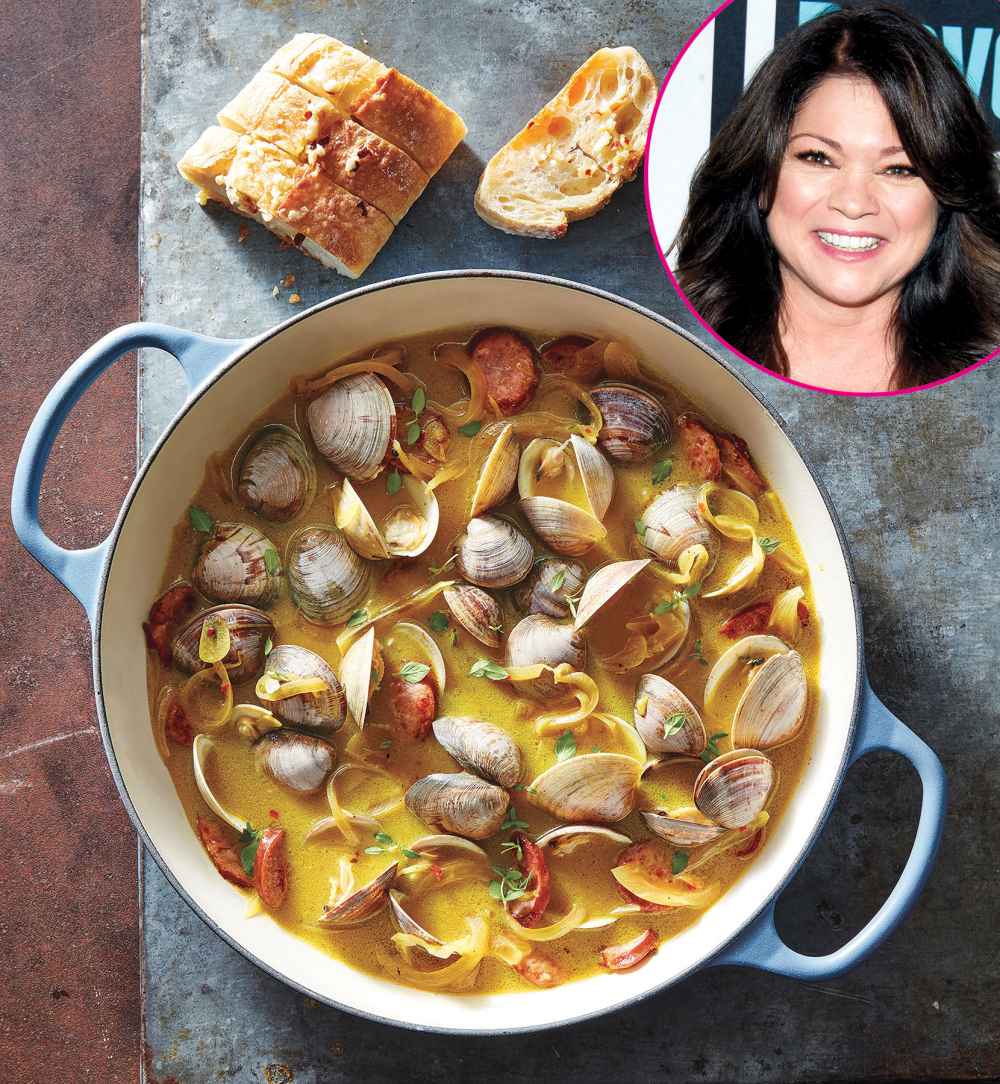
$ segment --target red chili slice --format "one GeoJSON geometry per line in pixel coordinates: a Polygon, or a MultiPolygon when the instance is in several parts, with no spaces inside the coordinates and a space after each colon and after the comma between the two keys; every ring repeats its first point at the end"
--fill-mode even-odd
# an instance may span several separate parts
{"type": "Polygon", "coordinates": [[[264,905],[270,908],[279,908],[286,898],[288,888],[288,871],[285,844],[285,830],[275,827],[269,827],[262,830],[257,849],[253,873],[253,883],[264,905]]]}
{"type": "Polygon", "coordinates": [[[436,712],[436,694],[433,686],[427,677],[421,681],[412,683],[402,679],[395,679],[391,682],[389,691],[392,716],[397,727],[410,737],[417,740],[423,740],[429,735],[436,712]]]}
{"type": "Polygon", "coordinates": [[[772,608],[772,601],[763,601],[750,605],[732,615],[720,625],[719,630],[722,635],[732,639],[739,639],[749,635],[762,633],[766,631],[772,608]]]}
{"type": "Polygon", "coordinates": [[[721,455],[722,467],[731,481],[753,497],[758,496],[767,489],[767,485],[752,463],[749,447],[743,439],[733,434],[718,435],[717,441],[721,455]]]}
{"type": "Polygon", "coordinates": [[[544,988],[555,986],[564,981],[564,976],[561,970],[551,958],[539,951],[533,950],[518,963],[514,965],[514,969],[522,978],[536,986],[544,988]]]}
{"type": "Polygon", "coordinates": [[[228,840],[221,826],[214,822],[199,816],[196,823],[197,833],[211,860],[223,878],[241,887],[247,888],[252,887],[252,882],[243,868],[235,845],[228,840]]]}
{"type": "Polygon", "coordinates": [[[542,848],[519,832],[516,837],[522,849],[522,857],[519,864],[522,873],[527,879],[527,884],[533,887],[533,894],[510,903],[510,914],[522,925],[529,928],[537,926],[541,921],[550,901],[551,892],[550,875],[542,848]]]}
{"type": "Polygon", "coordinates": [[[604,967],[613,971],[623,971],[634,967],[645,959],[658,946],[659,940],[658,935],[651,929],[647,929],[632,941],[618,945],[606,947],[599,952],[599,963],[604,967]]]}
{"type": "Polygon", "coordinates": [[[701,478],[707,481],[717,480],[721,471],[720,449],[716,439],[702,423],[690,415],[681,415],[677,420],[681,444],[690,465],[701,478]]]}

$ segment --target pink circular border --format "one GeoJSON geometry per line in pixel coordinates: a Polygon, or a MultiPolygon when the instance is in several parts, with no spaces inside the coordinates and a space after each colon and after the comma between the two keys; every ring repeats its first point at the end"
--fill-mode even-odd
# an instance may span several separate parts
{"type": "Polygon", "coordinates": [[[645,148],[643,174],[644,198],[650,231],[660,261],[679,298],[698,323],[728,350],[748,364],[771,377],[793,386],[837,396],[868,398],[886,398],[914,393],[946,384],[967,374],[1000,356],[1000,348],[973,364],[952,375],[924,385],[887,392],[848,392],[809,384],[788,378],[755,362],[726,340],[702,318],[690,301],[667,263],[665,252],[657,233],[651,209],[649,175],[649,151],[657,117],[663,97],[672,77],[688,51],[707,26],[736,0],[725,0],[710,15],[706,17],[683,47],[671,66],[658,94],[651,120],[645,148]]]}

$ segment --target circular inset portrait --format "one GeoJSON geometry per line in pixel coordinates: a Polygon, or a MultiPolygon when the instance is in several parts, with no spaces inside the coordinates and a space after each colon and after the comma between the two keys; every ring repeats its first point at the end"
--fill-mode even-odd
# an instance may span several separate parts
{"type": "Polygon", "coordinates": [[[675,286],[702,323],[746,360],[794,382],[834,392],[879,394],[918,388],[949,379],[994,355],[1000,342],[1000,48],[997,0],[912,0],[904,6],[864,2],[837,5],[793,0],[734,0],[720,8],[688,43],[668,77],[653,122],[647,159],[648,202],[654,237],[675,286]]]}

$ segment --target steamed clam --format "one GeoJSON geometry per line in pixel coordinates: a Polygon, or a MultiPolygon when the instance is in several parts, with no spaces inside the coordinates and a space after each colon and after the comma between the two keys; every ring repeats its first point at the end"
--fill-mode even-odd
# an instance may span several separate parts
{"type": "Polygon", "coordinates": [[[619,595],[649,564],[649,559],[613,562],[602,567],[590,575],[582,592],[577,609],[574,624],[577,629],[583,629],[597,613],[619,595]]]}
{"type": "Polygon", "coordinates": [[[556,618],[570,617],[571,609],[567,599],[578,598],[588,575],[586,568],[577,561],[555,557],[546,557],[537,560],[528,578],[516,587],[512,594],[515,605],[521,610],[529,614],[540,613],[556,618]]]}
{"type": "Polygon", "coordinates": [[[503,611],[494,597],[482,589],[471,584],[457,584],[444,590],[443,595],[447,607],[458,623],[478,641],[492,648],[499,648],[502,642],[503,620],[503,611]]]}
{"type": "Polygon", "coordinates": [[[598,436],[598,445],[609,458],[618,463],[629,464],[642,462],[650,458],[656,448],[669,440],[672,433],[672,425],[669,415],[659,399],[641,388],[622,382],[605,382],[594,388],[591,394],[602,415],[603,425],[598,436]]]}
{"type": "Polygon", "coordinates": [[[280,587],[281,577],[281,562],[273,543],[254,527],[241,523],[222,522],[214,524],[211,534],[205,542],[193,570],[192,579],[196,587],[209,599],[219,602],[243,602],[248,604],[265,606],[274,600],[280,587]]]}
{"type": "Polygon", "coordinates": [[[370,626],[362,637],[355,641],[345,653],[340,665],[340,677],[345,693],[347,707],[359,730],[364,729],[368,705],[384,679],[385,664],[381,646],[376,639],[374,626],[370,626]]]}
{"type": "Polygon", "coordinates": [[[614,475],[610,465],[599,450],[576,434],[563,444],[548,438],[534,438],[522,453],[517,475],[521,509],[536,534],[555,552],[567,556],[579,556],[606,537],[607,532],[602,523],[614,491],[614,475]]]}
{"type": "Polygon", "coordinates": [[[482,465],[471,500],[470,517],[476,517],[505,501],[512,491],[517,477],[521,450],[512,425],[508,423],[503,426],[482,465]]]}
{"type": "Polygon", "coordinates": [[[693,807],[668,811],[642,811],[641,815],[650,831],[661,838],[677,847],[686,848],[700,846],[714,841],[724,833],[725,829],[714,823],[693,807]]]}
{"type": "Polygon", "coordinates": [[[797,737],[805,723],[808,695],[806,675],[802,658],[797,651],[792,650],[785,653],[773,655],[752,669],[749,682],[735,710],[732,726],[732,741],[738,748],[769,749],[786,743],[797,737]]]}
{"type": "Polygon", "coordinates": [[[331,526],[306,526],[296,531],[288,541],[286,549],[286,565],[289,588],[293,601],[304,616],[314,624],[333,625],[344,622],[367,597],[371,584],[371,566],[349,546],[340,531],[331,526]]]}
{"type": "Polygon", "coordinates": [[[528,575],[533,561],[533,550],[530,542],[514,524],[505,519],[490,515],[472,518],[456,543],[457,567],[464,579],[477,586],[485,588],[499,588],[515,585],[528,575]]]}
{"type": "Polygon", "coordinates": [[[270,617],[262,611],[247,605],[219,605],[200,612],[191,617],[177,632],[172,643],[173,660],[177,666],[186,672],[192,673],[207,666],[199,657],[199,646],[205,621],[220,618],[225,619],[230,635],[230,652],[224,661],[231,680],[236,684],[257,675],[264,665],[266,642],[275,635],[275,627],[270,617]]]}
{"type": "Polygon", "coordinates": [[[382,912],[387,905],[389,890],[395,880],[399,863],[393,863],[370,883],[355,891],[352,886],[324,907],[318,921],[319,925],[326,928],[345,929],[363,924],[382,912]]]}
{"type": "MultiPolygon", "coordinates": [[[[532,614],[522,619],[511,631],[506,644],[506,659],[508,667],[531,666],[540,663],[553,668],[562,663],[568,663],[574,671],[581,671],[586,667],[587,655],[586,640],[571,624],[558,622],[544,614],[532,614]]],[[[559,694],[559,690],[551,675],[544,671],[540,677],[521,686],[533,696],[544,699],[559,694]]]]}
{"type": "Polygon", "coordinates": [[[556,818],[573,823],[590,821],[612,823],[623,820],[634,808],[642,766],[632,757],[615,753],[588,753],[558,762],[535,778],[526,792],[531,801],[556,818]]]}
{"type": "Polygon", "coordinates": [[[348,478],[345,478],[334,496],[334,514],[336,524],[357,554],[367,559],[387,559],[393,557],[415,557],[424,552],[436,536],[439,522],[439,505],[433,491],[422,481],[408,474],[402,476],[402,488],[406,498],[395,502],[384,518],[380,528],[348,478]]]}
{"type": "Polygon", "coordinates": [[[634,707],[634,724],[647,749],[654,753],[673,753],[696,757],[706,750],[707,736],[703,722],[697,709],[679,688],[661,676],[652,673],[642,675],[637,686],[634,707]]]}
{"type": "Polygon", "coordinates": [[[498,831],[504,819],[510,800],[506,791],[467,772],[455,773],[435,773],[416,780],[405,794],[405,806],[417,817],[433,827],[472,839],[485,839],[498,831]]]}
{"type": "Polygon", "coordinates": [[[679,485],[663,492],[646,508],[640,519],[642,543],[652,555],[669,567],[676,567],[681,554],[695,546],[703,546],[709,556],[702,575],[707,575],[713,568],[718,555],[720,545],[718,536],[702,519],[698,510],[699,487],[679,485]]]}
{"type": "Polygon", "coordinates": [[[539,847],[548,849],[555,856],[568,855],[581,846],[595,842],[613,843],[619,846],[629,846],[632,842],[631,838],[624,834],[603,826],[583,824],[569,824],[555,827],[538,836],[535,841],[539,847]]]}
{"type": "Polygon", "coordinates": [[[523,769],[522,757],[519,747],[502,729],[488,722],[473,717],[441,716],[433,722],[433,733],[438,742],[461,767],[501,787],[510,788],[519,782],[523,769]]]}
{"type": "Polygon", "coordinates": [[[392,396],[384,383],[375,375],[360,373],[337,382],[310,403],[307,410],[309,428],[317,448],[336,470],[352,479],[363,481],[372,479],[380,473],[392,446],[396,428],[396,412],[392,396]]]}
{"type": "Polygon", "coordinates": [[[700,772],[694,783],[694,804],[706,818],[723,828],[733,829],[745,827],[764,809],[774,788],[776,775],[772,762],[763,752],[747,749],[735,749],[710,761],[700,772]]]}
{"type": "Polygon", "coordinates": [[[292,428],[279,424],[267,424],[248,437],[233,459],[233,491],[244,508],[269,521],[283,523],[294,518],[311,504],[316,488],[316,473],[314,464],[302,438],[292,428]]]}
{"type": "Polygon", "coordinates": [[[268,732],[259,738],[254,745],[254,755],[256,763],[273,781],[286,788],[301,794],[315,794],[323,788],[335,764],[336,754],[333,746],[322,738],[285,728],[268,732]]]}
{"type": "Polygon", "coordinates": [[[269,679],[268,686],[273,688],[267,701],[271,711],[284,722],[327,733],[338,730],[345,720],[346,698],[344,690],[334,671],[324,659],[312,651],[297,645],[286,644],[275,647],[267,658],[267,670],[258,685],[258,697],[261,697],[261,684],[269,679]],[[306,678],[319,678],[327,687],[316,692],[304,692],[281,697],[281,686],[306,678]]]}

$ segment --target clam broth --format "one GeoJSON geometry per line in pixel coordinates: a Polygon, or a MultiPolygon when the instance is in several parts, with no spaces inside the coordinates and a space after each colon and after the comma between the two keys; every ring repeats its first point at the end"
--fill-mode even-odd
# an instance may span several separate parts
{"type": "MultiPolygon", "coordinates": [[[[359,828],[356,846],[334,833],[306,842],[309,829],[332,813],[324,789],[304,795],[277,784],[260,769],[254,749],[231,721],[211,732],[215,752],[206,760],[205,779],[220,804],[258,829],[277,824],[285,831],[288,891],[280,905],[269,909],[274,920],[349,965],[402,982],[388,908],[353,929],[327,929],[316,925],[342,866],[350,869],[357,887],[365,886],[395,861],[402,872],[419,860],[406,854],[414,840],[444,830],[423,822],[396,799],[421,776],[463,771],[431,734],[416,740],[393,721],[392,680],[410,662],[426,663],[422,645],[396,623],[417,623],[436,642],[445,665],[448,685],[433,705],[435,716],[474,717],[499,726],[520,750],[524,768],[501,829],[480,841],[493,868],[476,877],[451,882],[442,859],[425,872],[418,891],[400,897],[410,916],[444,943],[467,934],[466,916],[484,916],[492,934],[519,935],[503,918],[498,871],[519,868],[514,842],[518,828],[533,839],[564,821],[538,809],[526,787],[545,769],[598,751],[632,755],[636,746],[621,732],[592,721],[567,738],[565,726],[539,737],[535,717],[566,708],[566,700],[525,697],[521,684],[469,674],[480,659],[504,666],[504,648],[489,648],[465,631],[439,595],[375,626],[386,674],[369,703],[363,733],[350,717],[331,739],[340,765],[362,758],[383,770],[380,774],[351,770],[336,780],[340,804],[356,814],[380,810],[380,829],[359,828]]],[[[703,598],[727,579],[749,552],[749,541],[721,538],[717,564],[689,594],[691,630],[673,659],[657,669],[701,711],[710,745],[703,758],[690,757],[647,772],[638,788],[634,812],[609,827],[634,841],[655,840],[638,811],[691,807],[693,782],[706,761],[731,749],[729,733],[738,700],[762,658],[743,657],[721,687],[710,712],[703,711],[704,686],[712,664],[740,638],[723,636],[719,626],[733,615],[799,585],[805,590],[798,611],[805,619],[794,648],[802,657],[809,695],[805,723],[795,740],[768,751],[778,782],[767,804],[768,832],[774,832],[809,751],[818,691],[819,630],[807,573],[792,575],[769,554],[756,584],[720,598],[703,598]]],[[[232,499],[231,466],[239,447],[199,449],[208,462],[203,483],[190,504],[202,513],[175,525],[170,560],[150,600],[179,579],[189,581],[207,534],[194,528],[193,520],[250,524],[264,534],[282,558],[282,585],[267,611],[276,626],[272,645],[297,644],[318,654],[338,673],[342,657],[335,641],[347,625],[324,627],[307,622],[288,595],[286,544],[303,525],[333,526],[333,489],[342,478],[316,451],[305,419],[309,396],[288,395],[247,426],[246,435],[274,422],[299,432],[315,465],[316,481],[300,513],[284,523],[264,520],[232,499]]],[[[497,439],[498,423],[487,408],[479,435],[464,436],[451,416],[448,462],[470,462],[464,474],[436,488],[441,519],[434,539],[419,558],[371,561],[370,589],[352,610],[374,615],[385,606],[435,582],[461,580],[449,558],[466,525],[481,463],[497,439]]],[[[576,557],[589,573],[611,562],[652,556],[642,547],[636,522],[656,496],[676,486],[702,486],[674,423],[671,438],[640,463],[613,463],[614,493],[603,519],[607,537],[576,557]]],[[[648,614],[683,590],[646,568],[586,625],[587,671],[599,689],[599,710],[631,722],[637,682],[653,665],[613,675],[597,659],[623,648],[625,622],[648,614]]],[[[604,928],[576,930],[544,943],[521,941],[521,952],[543,953],[563,982],[600,972],[599,950],[624,943],[652,928],[661,943],[711,912],[702,908],[674,907],[665,911],[625,912],[604,928]]],[[[596,837],[562,855],[545,849],[552,892],[541,926],[551,925],[578,903],[589,919],[611,915],[626,902],[611,874],[624,844],[596,837]]],[[[434,359],[438,344],[467,342],[475,329],[454,329],[406,341],[403,369],[426,384],[425,423],[437,404],[461,406],[469,393],[465,377],[434,359]]],[[[190,746],[161,736],[169,770],[193,829],[199,816],[215,823],[239,855],[238,835],[215,816],[196,787],[190,746]]],[[[804,566],[792,526],[773,492],[758,499],[758,534],[774,552],[804,566]]],[[[529,982],[505,960],[489,952],[460,991],[486,993],[530,988],[529,982]]],[[[736,856],[756,834],[754,828],[739,845],[700,865],[690,877],[724,892],[754,859],[736,856]]],[[[544,379],[524,415],[543,410],[573,426],[586,414],[560,383],[544,379]]],[[[390,468],[353,486],[378,523],[408,496],[405,487],[390,495],[390,468]]],[[[708,849],[659,842],[657,877],[671,884],[708,849]]],[[[149,653],[151,716],[164,685],[180,690],[189,677],[149,653]]],[[[515,487],[508,500],[490,511],[518,524],[539,557],[553,552],[528,527],[515,487]]],[[[688,411],[719,432],[702,412],[672,389],[650,386],[672,420],[688,411]]],[[[515,587],[491,591],[503,611],[503,641],[525,613],[514,606],[515,587]]],[[[391,387],[397,406],[396,437],[406,447],[410,395],[391,387]]],[[[585,509],[586,495],[578,472],[562,479],[562,495],[585,509]]],[[[256,703],[254,679],[233,688],[235,704],[256,703]]],[[[559,495],[560,479],[537,477],[536,495],[559,495]]],[[[416,949],[414,968],[429,971],[444,965],[416,949]]],[[[219,892],[244,891],[252,907],[258,898],[253,889],[236,889],[219,878],[219,892]]],[[[537,347],[553,336],[526,332],[537,347]]],[[[522,451],[535,433],[516,433],[522,451]]],[[[395,886],[405,893],[412,880],[402,875],[395,886]]],[[[198,595],[195,613],[211,604],[198,595]]]]}

